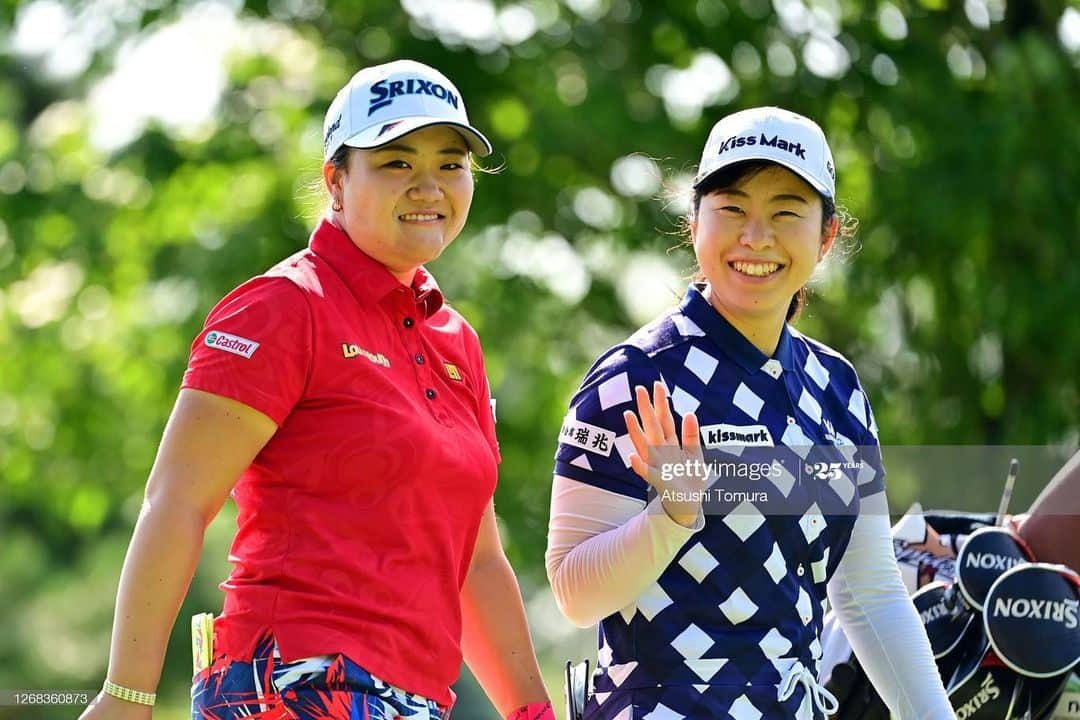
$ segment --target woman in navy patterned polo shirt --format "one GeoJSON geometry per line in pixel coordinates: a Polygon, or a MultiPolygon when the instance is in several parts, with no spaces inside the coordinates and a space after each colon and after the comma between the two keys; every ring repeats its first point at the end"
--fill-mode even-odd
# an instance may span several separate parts
{"type": "Polygon", "coordinates": [[[920,623],[908,599],[893,557],[876,425],[855,371],[845,357],[789,327],[803,300],[804,286],[841,231],[835,203],[835,173],[830,149],[820,127],[806,118],[778,108],[756,108],[727,116],[713,127],[703,154],[688,222],[702,282],[691,284],[682,303],[597,359],[572,400],[557,450],[547,560],[548,577],[563,613],[579,627],[599,623],[598,670],[584,716],[589,720],[820,718],[835,711],[836,701],[816,680],[824,605],[830,601],[868,674],[894,714],[902,718],[953,718],[920,623]]]}

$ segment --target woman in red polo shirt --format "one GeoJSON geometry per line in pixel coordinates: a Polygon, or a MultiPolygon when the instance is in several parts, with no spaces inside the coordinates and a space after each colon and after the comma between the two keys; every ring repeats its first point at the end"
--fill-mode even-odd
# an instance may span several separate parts
{"type": "Polygon", "coordinates": [[[413,61],[398,61],[362,70],[340,91],[325,116],[323,174],[333,211],[315,230],[307,248],[233,291],[212,310],[192,350],[182,389],[168,422],[121,576],[107,681],[82,719],[150,718],[167,640],[199,557],[205,529],[231,492],[240,511],[223,611],[213,626],[213,662],[194,677],[192,717],[219,720],[241,717],[323,719],[402,718],[445,719],[463,655],[502,715],[554,719],[535,659],[519,590],[499,541],[492,502],[499,454],[481,349],[476,333],[446,302],[423,264],[437,258],[465,224],[474,191],[469,156],[490,153],[488,140],[470,125],[459,92],[440,72],[413,61]]]}

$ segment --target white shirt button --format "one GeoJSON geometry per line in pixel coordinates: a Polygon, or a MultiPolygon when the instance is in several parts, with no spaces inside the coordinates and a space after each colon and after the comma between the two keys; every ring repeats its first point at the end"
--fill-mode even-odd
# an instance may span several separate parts
{"type": "Polygon", "coordinates": [[[778,360],[774,359],[768,359],[761,368],[774,379],[779,377],[782,372],[782,367],[778,360]]]}
{"type": "Polygon", "coordinates": [[[805,574],[805,570],[804,565],[800,564],[798,566],[796,571],[797,575],[801,577],[805,574]]]}

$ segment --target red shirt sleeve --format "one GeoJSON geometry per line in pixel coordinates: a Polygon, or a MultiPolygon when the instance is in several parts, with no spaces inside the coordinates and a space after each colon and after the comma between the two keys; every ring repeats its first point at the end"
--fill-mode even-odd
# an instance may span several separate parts
{"type": "Polygon", "coordinates": [[[181,387],[201,390],[241,402],[266,415],[280,426],[303,394],[310,372],[311,316],[303,291],[285,277],[257,277],[240,286],[220,301],[209,314],[202,331],[192,344],[188,365],[181,387]]]}

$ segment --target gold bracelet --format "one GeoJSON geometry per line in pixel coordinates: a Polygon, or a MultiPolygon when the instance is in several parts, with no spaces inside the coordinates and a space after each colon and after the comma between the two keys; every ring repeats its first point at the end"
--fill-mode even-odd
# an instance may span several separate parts
{"type": "Polygon", "coordinates": [[[136,690],[118,685],[106,679],[102,690],[107,694],[125,701],[150,706],[155,705],[156,699],[156,693],[149,693],[136,690]]]}

